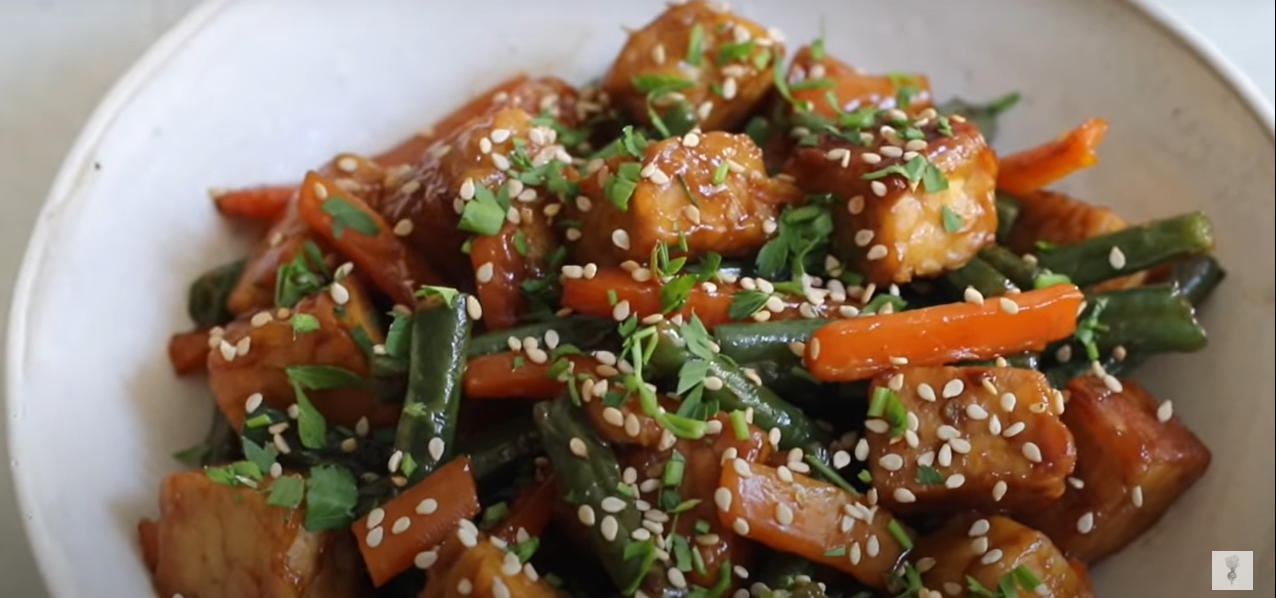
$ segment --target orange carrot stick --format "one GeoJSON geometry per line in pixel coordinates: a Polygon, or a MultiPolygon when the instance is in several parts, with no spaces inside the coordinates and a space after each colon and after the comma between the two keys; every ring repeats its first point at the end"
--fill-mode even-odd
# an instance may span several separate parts
{"type": "MultiPolygon", "coordinates": [[[[468,361],[464,377],[464,396],[469,399],[492,399],[523,398],[531,400],[548,400],[560,396],[566,386],[564,381],[550,376],[554,362],[535,363],[524,353],[502,352],[473,358],[468,361]]],[[[574,355],[569,358],[574,365],[573,371],[584,373],[591,372],[597,361],[586,356],[574,355]]]]}
{"type": "Polygon", "coordinates": [[[225,217],[249,219],[268,223],[276,221],[284,213],[291,198],[298,188],[294,185],[270,185],[223,191],[209,192],[217,209],[225,217]]]}
{"type": "Polygon", "coordinates": [[[461,520],[474,517],[480,510],[475,482],[468,457],[458,457],[434,472],[389,502],[352,524],[367,569],[374,583],[378,587],[414,565],[421,553],[432,550],[454,532],[461,520]]]}
{"type": "MultiPolygon", "coordinates": [[[[562,304],[577,313],[596,317],[611,318],[626,311],[640,319],[661,312],[660,282],[654,280],[642,282],[634,280],[631,274],[621,269],[600,269],[593,278],[567,278],[563,281],[562,304]],[[627,309],[618,310],[611,300],[613,293],[617,303],[627,301],[627,309]]],[[[730,309],[734,296],[742,289],[736,284],[714,283],[712,292],[699,283],[691,289],[683,306],[673,312],[687,318],[694,312],[707,328],[731,322],[730,309]]],[[[838,309],[845,304],[826,301],[819,306],[808,304],[803,308],[804,300],[787,295],[779,295],[783,308],[776,313],[764,308],[758,310],[757,317],[745,316],[744,321],[784,320],[805,317],[837,317],[838,309]]]]}
{"type": "Polygon", "coordinates": [[[207,330],[196,330],[187,332],[177,333],[171,336],[168,346],[168,354],[171,365],[178,376],[183,376],[205,371],[207,366],[207,360],[209,349],[209,334],[207,330]]]}
{"type": "Polygon", "coordinates": [[[1083,299],[1081,291],[1073,285],[1057,285],[998,298],[987,298],[982,304],[955,303],[886,315],[873,315],[833,322],[817,330],[807,344],[804,364],[817,379],[828,381],[850,381],[866,379],[884,370],[903,363],[915,365],[940,365],[965,360],[980,360],[1028,350],[1040,350],[1049,342],[1070,336],[1075,331],[1077,311],[1083,299]]]}
{"type": "Polygon", "coordinates": [[[1074,172],[1093,166],[1098,161],[1095,151],[1104,138],[1108,125],[1106,120],[1099,118],[1091,118],[1061,137],[1036,147],[1003,157],[999,160],[997,180],[997,187],[1012,194],[1026,194],[1044,188],[1074,172]]]}
{"type": "Polygon", "coordinates": [[[502,569],[507,553],[493,544],[486,537],[480,537],[476,545],[465,550],[451,567],[439,570],[437,577],[432,569],[429,585],[420,596],[424,598],[499,598],[505,596],[524,598],[562,598],[562,594],[538,578],[534,579],[521,571],[509,576],[502,569]],[[462,592],[458,587],[463,587],[467,590],[462,592]]]}
{"type": "Polygon", "coordinates": [[[332,181],[313,171],[309,171],[299,191],[299,212],[303,220],[316,232],[328,240],[379,288],[398,304],[415,305],[414,290],[420,286],[441,284],[442,280],[424,262],[393,234],[392,228],[378,213],[353,194],[346,192],[332,181]]]}
{"type": "Polygon", "coordinates": [[[810,561],[835,568],[874,588],[885,589],[889,572],[905,550],[899,536],[911,545],[912,538],[909,531],[893,521],[891,514],[879,508],[869,517],[870,509],[868,505],[842,489],[801,474],[794,474],[791,481],[783,481],[774,468],[737,459],[732,465],[721,467],[720,486],[730,493],[729,505],[724,509],[719,498],[719,518],[722,524],[736,530],[747,529],[747,537],[779,551],[798,555],[810,561]]]}
{"type": "Polygon", "coordinates": [[[532,484],[514,501],[511,514],[492,531],[492,535],[500,538],[511,544],[519,542],[520,530],[528,536],[539,536],[547,527],[552,516],[554,503],[558,498],[558,491],[555,477],[550,475],[532,484]]]}

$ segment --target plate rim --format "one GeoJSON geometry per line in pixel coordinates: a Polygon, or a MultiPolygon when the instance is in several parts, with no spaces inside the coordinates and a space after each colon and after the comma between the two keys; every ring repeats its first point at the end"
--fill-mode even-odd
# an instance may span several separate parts
{"type": "MultiPolygon", "coordinates": [[[[23,465],[26,433],[18,432],[25,400],[18,395],[26,354],[27,327],[26,322],[36,281],[41,276],[50,241],[62,221],[63,208],[78,194],[86,173],[91,169],[93,151],[118,117],[151,83],[152,78],[196,36],[228,8],[242,0],[203,0],[150,46],[123,74],[97,104],[62,162],[43,202],[30,238],[24,250],[15,282],[9,314],[4,367],[4,408],[9,417],[7,444],[10,455],[9,471],[12,476],[19,514],[42,581],[52,598],[70,598],[74,587],[71,564],[56,560],[58,548],[51,534],[45,532],[43,508],[33,490],[34,484],[23,465]]],[[[1253,117],[1265,128],[1269,141],[1276,143],[1276,106],[1239,66],[1227,58],[1215,44],[1176,14],[1152,0],[1121,0],[1203,62],[1241,101],[1253,117]]]]}

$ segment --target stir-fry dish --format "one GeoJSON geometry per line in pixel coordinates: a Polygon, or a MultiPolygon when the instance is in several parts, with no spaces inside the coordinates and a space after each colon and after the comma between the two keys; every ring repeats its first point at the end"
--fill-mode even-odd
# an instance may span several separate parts
{"type": "Polygon", "coordinates": [[[707,2],[674,4],[629,38],[601,80],[579,88],[553,77],[516,76],[488,90],[389,152],[372,157],[343,153],[291,183],[212,193],[224,216],[261,223],[264,232],[244,259],[203,274],[189,289],[194,330],[173,336],[169,355],[178,375],[206,375],[216,405],[206,440],[177,456],[193,468],[163,480],[157,518],[139,523],[142,553],[161,598],[543,598],[558,597],[739,598],[1094,597],[1086,569],[1131,543],[1207,470],[1211,454],[1173,412],[1127,376],[1157,353],[1199,351],[1207,340],[1194,312],[1222,279],[1208,219],[1197,212],[1134,225],[1110,210],[1048,189],[1065,176],[1093,165],[1108,123],[1097,117],[1042,145],[1000,155],[991,148],[996,116],[1017,101],[1013,94],[986,105],[936,99],[924,74],[866,74],[831,54],[818,37],[786,58],[783,35],[707,2]]]}

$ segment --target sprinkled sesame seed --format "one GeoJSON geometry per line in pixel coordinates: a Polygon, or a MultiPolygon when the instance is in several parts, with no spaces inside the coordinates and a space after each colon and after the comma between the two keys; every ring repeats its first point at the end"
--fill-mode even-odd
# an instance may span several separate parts
{"type": "Polygon", "coordinates": [[[893,495],[895,500],[901,503],[912,503],[916,501],[916,497],[909,489],[900,487],[894,490],[893,495]]]}
{"type": "Polygon", "coordinates": [[[865,427],[868,431],[880,434],[886,434],[890,429],[889,423],[882,419],[870,419],[865,421],[865,427]]]}
{"type": "Polygon", "coordinates": [[[947,424],[941,424],[936,430],[936,435],[940,440],[945,441],[960,437],[960,431],[956,428],[947,424]]]}
{"type": "Polygon", "coordinates": [[[977,403],[972,403],[966,406],[966,417],[972,419],[981,420],[988,419],[988,411],[977,403]]]}
{"type": "Polygon", "coordinates": [[[472,591],[473,587],[472,581],[467,578],[461,578],[457,583],[457,592],[462,595],[470,595],[472,591]]]}
{"type": "Polygon", "coordinates": [[[371,548],[376,548],[381,544],[384,538],[384,528],[380,527],[375,527],[370,529],[365,537],[365,544],[371,548]]]}
{"type": "Polygon", "coordinates": [[[687,582],[683,573],[683,572],[675,567],[668,567],[666,576],[670,584],[676,588],[682,589],[687,587],[687,582]]]}
{"type": "Polygon", "coordinates": [[[355,427],[355,432],[356,436],[363,437],[369,433],[370,429],[370,423],[366,416],[363,416],[357,421],[355,427]]]}
{"type": "Polygon", "coordinates": [[[865,199],[861,194],[848,199],[847,206],[848,212],[853,215],[858,215],[863,211],[865,203],[865,199]]]}
{"type": "Polygon", "coordinates": [[[626,506],[625,501],[617,497],[612,496],[608,496],[601,501],[600,505],[605,512],[612,513],[618,513],[624,510],[626,506]]]}
{"type": "Polygon", "coordinates": [[[917,390],[918,396],[924,400],[930,402],[935,402],[937,399],[933,388],[927,383],[923,382],[918,385],[917,390]]]}
{"type": "Polygon", "coordinates": [[[870,447],[866,438],[860,438],[856,444],[854,451],[855,458],[859,461],[864,461],[868,458],[870,447]]]}
{"type": "Polygon", "coordinates": [[[953,398],[961,395],[965,388],[964,382],[959,379],[952,379],[945,384],[941,394],[943,398],[953,398]]]}
{"type": "Polygon", "coordinates": [[[821,348],[821,344],[819,338],[812,337],[808,344],[808,349],[811,359],[815,360],[819,358],[821,348]]]}
{"type": "Polygon", "coordinates": [[[1008,413],[1013,412],[1016,406],[1017,398],[1015,394],[1007,392],[1001,395],[999,402],[1002,410],[1008,413]]]}
{"type": "Polygon", "coordinates": [[[437,511],[439,504],[434,498],[425,498],[417,504],[414,510],[417,514],[424,515],[430,515],[437,511]]]}
{"type": "Polygon", "coordinates": [[[879,197],[885,197],[888,191],[886,185],[880,181],[875,180],[870,183],[870,188],[873,194],[879,197]]]}
{"type": "Polygon", "coordinates": [[[536,347],[526,348],[525,350],[529,360],[537,364],[543,364],[548,362],[550,356],[544,350],[536,347]]]}
{"type": "Polygon", "coordinates": [[[959,596],[963,591],[963,587],[958,583],[949,581],[943,583],[943,588],[945,593],[951,596],[959,596]]]}
{"type": "Polygon", "coordinates": [[[248,414],[255,411],[261,406],[264,399],[262,393],[253,393],[245,400],[245,409],[248,414]]]}
{"type": "Polygon", "coordinates": [[[1144,503],[1144,497],[1142,487],[1139,485],[1135,485],[1131,490],[1131,503],[1137,508],[1141,508],[1144,503]]]}
{"type": "Polygon", "coordinates": [[[411,525],[411,520],[407,517],[401,517],[396,519],[391,528],[391,533],[396,535],[401,534],[409,529],[411,525]]]}
{"type": "Polygon", "coordinates": [[[1160,423],[1167,423],[1173,416],[1173,406],[1171,400],[1166,400],[1157,407],[1156,416],[1160,423]]]}
{"type": "Polygon", "coordinates": [[[622,300],[613,306],[612,313],[613,318],[617,321],[623,321],[628,318],[631,312],[630,305],[627,300],[622,300]]]}
{"type": "Polygon", "coordinates": [[[419,552],[414,558],[414,566],[419,569],[424,570],[428,569],[436,563],[438,559],[438,552],[431,550],[419,552]]]}
{"type": "Polygon", "coordinates": [[[235,345],[235,354],[238,358],[246,355],[250,352],[252,339],[252,336],[243,336],[235,345]]]}
{"type": "Polygon", "coordinates": [[[933,465],[935,460],[935,451],[927,451],[917,456],[916,463],[920,466],[926,466],[928,467],[933,465]]]}
{"type": "Polygon", "coordinates": [[[516,207],[512,206],[508,208],[506,215],[506,220],[510,223],[515,225],[520,224],[522,220],[522,216],[520,211],[516,207]]]}
{"type": "Polygon", "coordinates": [[[825,152],[825,156],[828,161],[841,161],[850,158],[850,152],[848,149],[839,147],[831,149],[825,152]]]}
{"type": "Polygon", "coordinates": [[[1008,489],[1008,487],[1005,481],[997,481],[994,485],[991,492],[994,502],[1000,502],[1005,495],[1008,489]]]}
{"type": "Polygon", "coordinates": [[[1077,519],[1076,526],[1077,531],[1082,534],[1088,534],[1093,530],[1095,523],[1095,516],[1093,512],[1086,512],[1077,519]]]}
{"type": "Polygon", "coordinates": [[[445,448],[445,441],[441,438],[436,437],[431,439],[427,444],[427,451],[429,455],[434,461],[438,461],[442,459],[445,448]]]}
{"type": "Polygon", "coordinates": [[[858,565],[862,558],[862,551],[860,542],[856,541],[851,544],[848,556],[852,565],[858,565]]]}
{"type": "Polygon", "coordinates": [[[975,521],[968,530],[968,536],[972,537],[982,536],[988,534],[991,527],[990,522],[986,519],[981,518],[975,521]]]}
{"type": "Polygon", "coordinates": [[[716,505],[720,511],[728,511],[732,505],[733,496],[728,488],[720,487],[714,491],[714,500],[716,505]]]}
{"type": "Polygon", "coordinates": [[[1000,297],[998,300],[1000,309],[1004,312],[1013,315],[1019,313],[1019,305],[1013,300],[1007,297],[1000,297]]]}
{"type": "Polygon", "coordinates": [[[1103,383],[1110,391],[1119,393],[1123,391],[1123,384],[1116,377],[1109,374],[1105,374],[1102,378],[1103,383]]]}
{"type": "Polygon", "coordinates": [[[494,266],[492,262],[484,262],[476,271],[476,279],[478,283],[483,284],[491,282],[494,274],[494,266]]]}
{"type": "Polygon", "coordinates": [[[1122,270],[1126,265],[1126,256],[1119,247],[1113,246],[1109,252],[1108,259],[1110,266],[1115,270],[1122,270]]]}
{"type": "Polygon", "coordinates": [[[902,156],[903,152],[901,148],[893,146],[884,146],[879,148],[880,153],[884,156],[890,158],[898,158],[902,156]]]}
{"type": "Polygon", "coordinates": [[[713,101],[704,101],[696,108],[696,115],[699,120],[706,120],[713,110],[713,101]]]}
{"type": "Polygon", "coordinates": [[[791,525],[794,520],[794,512],[789,506],[781,502],[776,504],[775,513],[775,518],[778,523],[785,526],[791,525]]]}
{"type": "Polygon", "coordinates": [[[866,252],[866,259],[870,260],[870,261],[883,259],[887,256],[888,250],[885,245],[879,244],[875,244],[866,252]]]}
{"type": "Polygon", "coordinates": [[[1026,429],[1026,424],[1023,422],[1015,422],[1005,428],[1002,433],[1002,436],[1006,438],[1012,438],[1026,429]]]}
{"type": "Polygon", "coordinates": [[[738,88],[736,79],[732,77],[728,77],[723,81],[722,88],[722,95],[725,100],[732,100],[736,95],[738,88]]]}
{"type": "Polygon", "coordinates": [[[569,448],[572,454],[580,458],[587,458],[588,454],[587,446],[585,445],[584,441],[579,438],[573,437],[569,442],[569,448]]]}
{"type": "Polygon", "coordinates": [[[477,298],[472,295],[466,295],[466,310],[470,319],[477,321],[482,319],[483,312],[481,303],[477,298]]]}
{"type": "Polygon", "coordinates": [[[736,518],[733,523],[733,529],[738,535],[745,536],[749,535],[750,527],[747,521],[742,518],[736,518]]]}
{"type": "Polygon", "coordinates": [[[394,473],[398,472],[404,456],[403,452],[399,450],[395,450],[389,457],[387,466],[390,473],[394,473]]]}
{"type": "Polygon", "coordinates": [[[997,415],[993,414],[988,420],[989,432],[994,435],[999,435],[1002,430],[1002,425],[1000,419],[997,415]]]}
{"type": "Polygon", "coordinates": [[[614,245],[620,249],[627,250],[630,248],[630,241],[628,233],[623,229],[616,229],[612,232],[611,239],[614,245]]]}
{"type": "Polygon", "coordinates": [[[354,438],[346,438],[341,441],[339,446],[342,451],[346,453],[353,453],[357,448],[357,440],[354,438]]]}
{"type": "Polygon", "coordinates": [[[904,466],[904,460],[900,455],[893,453],[887,453],[878,459],[878,464],[885,469],[889,471],[899,471],[904,466]]]}
{"type": "Polygon", "coordinates": [[[218,349],[223,358],[227,361],[233,361],[237,354],[235,346],[224,340],[222,340],[218,346],[218,349]]]}
{"type": "MultiPolygon", "coordinates": [[[[493,598],[511,598],[511,593],[504,581],[500,578],[493,578],[492,583],[492,594],[493,598]]],[[[514,556],[511,552],[508,556],[514,556]]],[[[515,558],[517,560],[516,555],[515,558]]]]}
{"type": "Polygon", "coordinates": [[[981,557],[980,562],[985,565],[991,565],[1001,560],[1003,556],[1002,550],[994,548],[981,557]]]}
{"type": "Polygon", "coordinates": [[[945,481],[945,487],[951,489],[959,488],[964,485],[965,479],[965,475],[958,473],[953,473],[945,481]]]}
{"type": "Polygon", "coordinates": [[[491,141],[488,137],[484,137],[479,140],[479,147],[480,151],[484,154],[488,154],[492,152],[493,146],[491,141]]]}
{"type": "Polygon", "coordinates": [[[371,510],[368,514],[366,523],[368,528],[374,528],[380,526],[384,521],[386,514],[384,510],[378,507],[371,510]]]}
{"type": "Polygon", "coordinates": [[[916,562],[915,566],[919,573],[925,573],[931,570],[937,563],[935,559],[931,557],[922,557],[916,562]]]}
{"type": "Polygon", "coordinates": [[[871,243],[875,235],[874,231],[870,229],[861,229],[854,234],[854,243],[860,247],[865,247],[871,243]]]}
{"type": "Polygon", "coordinates": [[[989,541],[987,536],[982,535],[974,538],[971,543],[972,550],[977,554],[982,555],[987,553],[989,546],[989,541]]]}
{"type": "Polygon", "coordinates": [[[269,473],[272,478],[280,478],[283,474],[283,469],[281,463],[275,462],[270,465],[269,469],[269,473]]]}
{"type": "Polygon", "coordinates": [[[327,188],[323,184],[319,182],[315,182],[312,187],[313,194],[319,199],[322,200],[327,199],[329,194],[327,188]]]}
{"type": "Polygon", "coordinates": [[[955,438],[948,441],[948,446],[951,446],[953,453],[967,454],[971,451],[972,447],[971,443],[967,440],[962,438],[955,438]]]}
{"type": "Polygon", "coordinates": [[[920,151],[926,149],[928,146],[928,142],[923,139],[913,139],[906,142],[904,148],[905,150],[916,151],[920,151]]]}

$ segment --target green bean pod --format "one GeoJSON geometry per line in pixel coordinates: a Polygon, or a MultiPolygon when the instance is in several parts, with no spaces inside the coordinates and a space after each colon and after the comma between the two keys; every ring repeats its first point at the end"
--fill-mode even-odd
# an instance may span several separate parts
{"type": "Polygon", "coordinates": [[[1003,192],[997,192],[995,198],[995,205],[998,222],[997,221],[996,239],[998,243],[1006,243],[1021,210],[1021,204],[1019,200],[1003,192]]]}
{"type": "Polygon", "coordinates": [[[1177,263],[1172,269],[1171,280],[1182,294],[1194,305],[1200,306],[1226,276],[1226,272],[1216,258],[1211,255],[1203,255],[1177,263]]]}
{"type": "Polygon", "coordinates": [[[532,422],[520,419],[509,423],[486,430],[472,442],[462,447],[463,452],[468,453],[471,463],[471,469],[475,478],[481,480],[491,477],[519,462],[529,460],[543,450],[538,429],[532,422]]]}
{"type": "Polygon", "coordinates": [[[417,465],[410,481],[418,480],[432,472],[437,466],[447,461],[453,452],[453,443],[463,387],[462,380],[467,361],[467,347],[472,325],[467,309],[467,295],[452,289],[436,289],[421,300],[413,317],[407,392],[394,443],[396,449],[413,458],[417,465]]]}
{"type": "Polygon", "coordinates": [[[962,267],[949,272],[946,276],[946,282],[959,297],[967,287],[972,287],[986,297],[1000,296],[1019,288],[1016,284],[987,261],[977,256],[973,258],[962,267]]]}
{"type": "Polygon", "coordinates": [[[245,260],[241,259],[209,270],[193,281],[188,290],[187,312],[197,327],[206,328],[225,324],[233,319],[226,306],[228,298],[243,272],[245,260]]]}
{"type": "Polygon", "coordinates": [[[643,517],[631,500],[618,495],[617,488],[624,486],[619,463],[611,448],[596,436],[581,410],[565,398],[554,401],[537,403],[533,411],[533,418],[544,442],[546,453],[556,472],[563,500],[575,506],[577,515],[587,529],[590,545],[617,587],[632,590],[640,587],[649,597],[674,598],[684,596],[686,592],[668,584],[664,565],[658,561],[646,564],[642,558],[625,558],[626,547],[631,543],[631,534],[642,527],[643,517]],[[602,507],[603,502],[611,499],[624,500],[624,507],[617,512],[602,507]]]}
{"type": "Polygon", "coordinates": [[[1038,257],[1040,265],[1054,272],[1068,276],[1074,284],[1085,287],[1171,262],[1178,259],[1202,253],[1213,247],[1214,239],[1211,221],[1201,213],[1190,213],[1127,228],[1091,238],[1084,241],[1043,251],[1038,257]]]}
{"type": "Polygon", "coordinates": [[[1118,346],[1124,347],[1127,351],[1144,355],[1168,352],[1192,352],[1203,348],[1207,342],[1206,333],[1197,320],[1191,303],[1170,284],[1131,288],[1098,294],[1088,301],[1087,311],[1082,314],[1082,320],[1102,302],[1103,306],[1097,321],[1106,328],[1096,335],[1096,342],[1101,352],[1105,354],[1118,346]]]}

